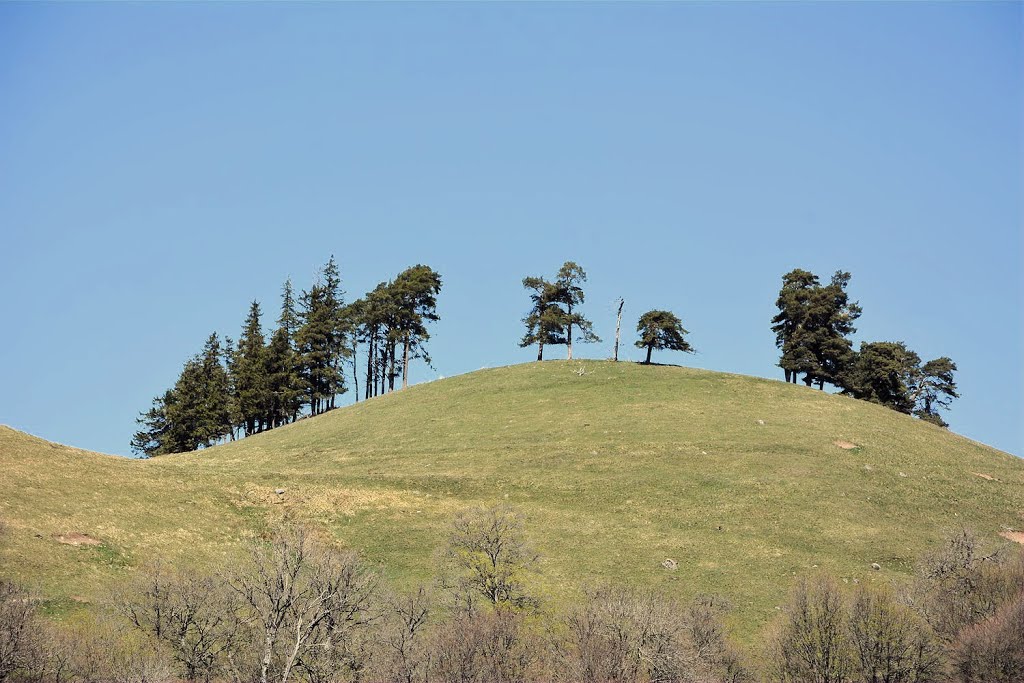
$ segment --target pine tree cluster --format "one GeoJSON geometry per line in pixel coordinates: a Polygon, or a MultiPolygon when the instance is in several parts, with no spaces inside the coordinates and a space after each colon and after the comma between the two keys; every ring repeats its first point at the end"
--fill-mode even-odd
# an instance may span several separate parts
{"type": "Polygon", "coordinates": [[[136,454],[151,456],[195,450],[281,426],[306,415],[316,415],[335,408],[337,397],[349,391],[345,370],[351,367],[353,388],[359,400],[357,358],[360,342],[367,346],[365,398],[394,390],[396,378],[402,376],[402,387],[408,386],[408,367],[415,358],[431,363],[425,346],[430,337],[426,324],[439,320],[436,309],[442,278],[425,264],[412,266],[390,281],[380,284],[363,298],[346,305],[338,265],[332,255],[309,290],[296,297],[290,278],[283,285],[280,317],[269,339],[264,335],[260,302],[252,302],[238,342],[211,334],[201,353],[188,360],[174,386],[153,400],[152,406],[138,417],[139,428],[130,444],[136,454]]]}
{"type": "Polygon", "coordinates": [[[781,355],[778,365],[784,370],[786,381],[796,383],[799,375],[807,386],[817,385],[821,390],[826,382],[840,389],[843,394],[883,405],[944,427],[949,425],[939,416],[938,409],[946,409],[958,395],[953,375],[957,368],[950,358],[942,357],[923,363],[920,357],[902,342],[863,342],[856,351],[849,336],[856,332],[854,324],[863,311],[858,303],[850,301],[846,290],[851,278],[850,272],[837,271],[824,286],[816,275],[806,270],[795,269],[783,275],[783,284],[776,302],[779,312],[771,321],[781,355]]]}

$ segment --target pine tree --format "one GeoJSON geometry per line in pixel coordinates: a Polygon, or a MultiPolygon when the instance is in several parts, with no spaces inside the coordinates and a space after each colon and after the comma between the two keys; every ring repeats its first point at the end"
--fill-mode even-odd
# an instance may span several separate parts
{"type": "Polygon", "coordinates": [[[334,407],[336,395],[346,392],[343,370],[344,363],[350,352],[348,322],[343,315],[344,305],[337,265],[332,256],[318,280],[309,291],[302,293],[301,324],[295,336],[295,345],[299,355],[302,379],[305,385],[311,414],[316,415],[334,407]]]}
{"type": "Polygon", "coordinates": [[[861,345],[843,379],[844,391],[856,398],[880,404],[906,414],[911,414],[916,406],[912,392],[919,372],[920,357],[902,342],[866,342],[861,345]]]}
{"type": "Polygon", "coordinates": [[[696,352],[684,337],[689,332],[683,328],[681,321],[676,315],[668,311],[658,310],[653,310],[641,315],[637,325],[637,331],[640,337],[635,346],[647,349],[645,364],[650,364],[653,349],[672,350],[691,353],[696,352]]]}
{"type": "Polygon", "coordinates": [[[291,279],[287,278],[283,286],[281,298],[282,302],[277,331],[271,341],[271,346],[275,348],[268,359],[268,377],[273,395],[279,424],[297,419],[302,406],[302,397],[306,390],[302,377],[302,361],[296,347],[296,338],[301,322],[297,311],[291,279]],[[286,370],[283,366],[285,362],[290,363],[286,370]]]}
{"type": "Polygon", "coordinates": [[[817,276],[803,269],[796,269],[783,276],[783,285],[776,303],[780,311],[772,320],[777,345],[782,352],[779,363],[784,371],[787,382],[796,382],[799,374],[804,373],[803,381],[808,387],[816,382],[821,389],[826,382],[838,385],[853,357],[852,342],[847,338],[857,330],[852,323],[861,315],[861,309],[856,302],[850,302],[846,289],[850,279],[850,273],[836,271],[828,285],[822,286],[817,276]]]}
{"type": "Polygon", "coordinates": [[[398,275],[389,288],[395,308],[395,333],[403,348],[401,367],[404,388],[408,387],[408,378],[409,364],[412,358],[424,359],[429,365],[430,361],[425,345],[430,336],[426,326],[426,322],[435,322],[440,319],[436,312],[437,298],[441,288],[441,280],[440,275],[427,266],[419,264],[407,269],[398,275]]]}
{"type": "Polygon", "coordinates": [[[264,430],[270,402],[266,366],[266,347],[261,324],[261,310],[258,302],[252,301],[238,344],[232,369],[234,374],[232,380],[238,409],[246,437],[264,430]]]}
{"type": "Polygon", "coordinates": [[[234,383],[236,374],[235,369],[236,352],[234,343],[231,337],[225,337],[223,349],[223,361],[226,369],[228,380],[228,411],[230,416],[229,420],[231,425],[230,434],[231,441],[236,439],[236,433],[241,427],[243,422],[237,398],[237,390],[234,383]]]}
{"type": "Polygon", "coordinates": [[[141,413],[137,421],[141,428],[134,435],[130,443],[131,449],[134,453],[147,457],[151,457],[173,452],[169,439],[170,426],[167,415],[167,406],[175,401],[173,390],[168,390],[164,394],[153,399],[151,408],[141,413]]]}
{"type": "Polygon", "coordinates": [[[533,306],[523,321],[526,326],[526,332],[518,345],[524,348],[534,344],[538,346],[538,361],[543,360],[543,350],[546,345],[566,344],[566,330],[568,323],[568,313],[560,306],[561,297],[558,286],[539,277],[526,277],[522,282],[524,288],[533,291],[530,295],[533,306]]]}
{"type": "Polygon", "coordinates": [[[943,420],[938,413],[939,408],[948,410],[952,401],[959,397],[954,377],[957,367],[950,357],[941,357],[925,363],[919,370],[911,392],[916,406],[913,414],[923,420],[931,422],[942,427],[948,427],[948,423],[943,420]]]}
{"type": "Polygon", "coordinates": [[[577,341],[584,343],[600,342],[600,338],[594,333],[592,323],[575,309],[585,301],[585,294],[581,285],[587,281],[587,276],[583,268],[574,262],[568,261],[563,264],[558,273],[554,285],[557,290],[556,298],[565,308],[565,321],[567,356],[570,361],[573,357],[573,329],[577,328],[580,332],[577,341]]]}

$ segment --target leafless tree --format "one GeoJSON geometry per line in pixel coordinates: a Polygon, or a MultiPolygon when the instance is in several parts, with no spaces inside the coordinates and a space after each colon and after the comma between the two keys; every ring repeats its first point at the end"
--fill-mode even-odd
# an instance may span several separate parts
{"type": "Polygon", "coordinates": [[[379,638],[379,650],[376,662],[375,674],[378,679],[399,683],[428,682],[432,659],[432,654],[427,634],[434,611],[434,598],[430,589],[422,585],[410,593],[392,596],[386,601],[386,612],[379,638]]]}
{"type": "Polygon", "coordinates": [[[926,683],[945,680],[945,669],[941,649],[929,626],[907,606],[899,603],[891,589],[860,586],[854,593],[849,610],[849,634],[857,680],[867,683],[926,683]]]}
{"type": "Polygon", "coordinates": [[[950,643],[966,628],[991,616],[1008,600],[1024,589],[1024,555],[1019,549],[1006,546],[989,551],[983,549],[977,537],[969,531],[963,530],[949,538],[939,550],[925,557],[919,566],[916,580],[911,594],[913,604],[943,640],[950,643]]]}
{"type": "Polygon", "coordinates": [[[846,621],[846,610],[841,592],[833,579],[823,576],[812,579],[801,579],[792,592],[783,617],[769,643],[769,659],[775,678],[785,683],[846,683],[853,663],[846,621]]]}
{"type": "Polygon", "coordinates": [[[1024,591],[1015,598],[1007,602],[991,617],[965,630],[954,645],[954,669],[960,683],[1018,683],[1024,680],[1024,591]]]}
{"type": "Polygon", "coordinates": [[[526,542],[521,515],[507,506],[498,505],[488,508],[476,508],[462,512],[454,519],[446,553],[450,569],[454,569],[455,577],[446,577],[447,584],[457,590],[457,595],[467,609],[472,611],[476,602],[481,601],[498,609],[529,610],[538,607],[538,600],[527,592],[526,579],[536,566],[538,556],[526,542]]]}
{"type": "Polygon", "coordinates": [[[379,581],[376,575],[366,570],[353,553],[338,551],[314,540],[306,529],[295,525],[280,530],[269,544],[260,544],[254,548],[250,570],[232,574],[227,581],[251,616],[259,641],[259,681],[266,683],[272,679],[286,683],[297,668],[310,681],[322,681],[329,671],[358,670],[365,666],[356,632],[379,618],[373,609],[379,581]]]}
{"type": "Polygon", "coordinates": [[[455,683],[510,683],[532,679],[531,669],[537,659],[539,634],[526,632],[523,614],[508,610],[497,610],[489,612],[458,611],[436,632],[431,644],[433,673],[437,680],[455,683]]]}
{"type": "Polygon", "coordinates": [[[115,606],[131,625],[166,645],[172,653],[188,681],[209,681],[217,671],[218,666],[238,640],[242,624],[239,615],[239,600],[217,577],[191,572],[185,573],[174,570],[160,562],[141,570],[137,578],[115,599],[115,606]]]}
{"type": "Polygon", "coordinates": [[[19,586],[8,581],[0,580],[0,681],[5,681],[24,664],[33,633],[36,628],[36,611],[37,601],[19,586]]]}

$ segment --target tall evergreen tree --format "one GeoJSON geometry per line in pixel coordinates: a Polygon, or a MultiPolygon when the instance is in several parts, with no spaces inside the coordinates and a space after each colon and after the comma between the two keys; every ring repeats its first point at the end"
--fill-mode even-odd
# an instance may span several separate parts
{"type": "Polygon", "coordinates": [[[300,365],[310,407],[311,414],[316,415],[334,407],[336,395],[346,392],[343,370],[343,365],[350,352],[347,323],[342,314],[344,306],[337,265],[333,255],[313,287],[302,295],[301,324],[295,336],[295,343],[300,359],[300,365]]]}
{"type": "Polygon", "coordinates": [[[267,372],[266,346],[261,323],[261,310],[258,302],[253,301],[239,340],[233,365],[233,383],[237,405],[246,436],[262,431],[266,426],[266,418],[270,401],[267,372]]]}
{"type": "Polygon", "coordinates": [[[647,349],[645,364],[650,364],[653,350],[671,350],[691,353],[695,351],[685,338],[688,331],[683,328],[681,321],[673,312],[661,310],[646,311],[640,318],[636,327],[640,338],[634,343],[638,347],[647,349]]]}
{"type": "Polygon", "coordinates": [[[782,351],[779,364],[783,368],[787,382],[796,382],[799,374],[804,373],[803,382],[809,386],[816,382],[821,389],[825,382],[839,385],[847,367],[853,358],[852,343],[848,337],[856,331],[853,322],[862,314],[857,302],[850,302],[846,289],[850,279],[850,273],[836,271],[828,285],[822,286],[817,276],[803,269],[796,269],[783,276],[783,285],[776,303],[780,311],[772,320],[777,345],[782,351]]]}
{"type": "Polygon", "coordinates": [[[223,364],[223,353],[217,333],[212,333],[205,343],[201,361],[202,381],[204,400],[204,429],[200,434],[203,447],[210,446],[222,440],[229,435],[232,429],[230,387],[230,382],[226,369],[223,364]]]}
{"type": "Polygon", "coordinates": [[[136,422],[140,425],[139,431],[135,432],[130,444],[132,451],[139,455],[150,457],[173,452],[177,452],[170,440],[171,427],[168,418],[168,406],[173,404],[176,400],[172,389],[153,399],[152,405],[149,410],[142,412],[136,422]]]}
{"type": "Polygon", "coordinates": [[[573,357],[573,331],[575,327],[580,332],[576,340],[583,343],[599,342],[600,338],[594,333],[592,323],[577,309],[585,300],[585,294],[581,285],[587,281],[587,276],[583,268],[574,262],[568,261],[563,264],[558,273],[554,284],[557,290],[557,299],[565,307],[565,321],[567,356],[570,361],[573,357]]]}
{"type": "Polygon", "coordinates": [[[916,407],[914,414],[920,418],[942,427],[949,427],[938,413],[938,409],[948,410],[952,401],[959,397],[954,377],[957,367],[950,357],[941,357],[927,362],[919,369],[912,393],[916,407]]]}
{"type": "Polygon", "coordinates": [[[902,342],[866,342],[861,344],[860,349],[847,371],[843,381],[845,387],[844,392],[857,398],[886,406],[903,413],[911,414],[916,406],[912,392],[919,372],[920,357],[902,342]]]}
{"type": "Polygon", "coordinates": [[[545,346],[566,343],[566,330],[568,323],[568,315],[561,305],[561,294],[557,286],[541,277],[525,277],[522,282],[524,288],[531,291],[532,308],[523,321],[526,327],[526,332],[518,345],[525,348],[537,343],[538,349],[537,361],[543,360],[543,351],[545,346]]]}
{"type": "Polygon", "coordinates": [[[436,312],[437,298],[442,285],[440,275],[428,266],[419,264],[405,270],[398,275],[390,287],[391,296],[395,306],[395,333],[403,348],[401,367],[403,389],[408,386],[409,365],[412,358],[421,358],[429,364],[430,360],[424,345],[430,336],[425,323],[440,320],[436,312]]]}
{"type": "Polygon", "coordinates": [[[278,321],[278,328],[271,341],[268,362],[268,379],[275,406],[274,411],[279,425],[296,419],[302,407],[302,397],[305,391],[302,375],[301,357],[296,348],[296,336],[301,324],[296,305],[291,279],[287,278],[282,288],[281,301],[281,311],[278,321]]]}
{"type": "Polygon", "coordinates": [[[236,352],[234,343],[231,337],[225,337],[222,356],[228,379],[228,389],[229,401],[228,405],[229,421],[231,426],[230,433],[231,440],[236,440],[236,433],[240,428],[243,422],[239,405],[237,390],[234,383],[236,374],[235,370],[236,352]]]}

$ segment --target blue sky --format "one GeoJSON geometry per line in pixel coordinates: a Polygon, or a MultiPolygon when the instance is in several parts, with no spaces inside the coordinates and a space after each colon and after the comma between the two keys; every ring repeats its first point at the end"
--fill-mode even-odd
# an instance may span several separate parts
{"type": "Polygon", "coordinates": [[[569,258],[590,273],[586,311],[606,342],[577,349],[589,358],[610,356],[616,297],[625,297],[628,341],[640,312],[665,307],[680,314],[700,354],[660,360],[779,378],[770,321],[782,273],[799,266],[826,276],[840,268],[853,272],[850,292],[865,308],[855,340],[903,340],[925,359],[948,354],[958,363],[962,396],[948,417],[954,431],[1024,455],[1022,319],[1022,6],[1018,3],[495,4],[3,3],[0,9],[0,337],[0,423],[89,449],[126,454],[135,419],[213,330],[236,337],[252,298],[276,317],[280,284],[288,276],[307,287],[317,266],[336,254],[350,299],[415,262],[440,270],[445,282],[431,348],[437,370],[415,367],[415,382],[534,358],[517,345],[528,300],[519,283],[524,274],[551,274],[569,258]]]}

